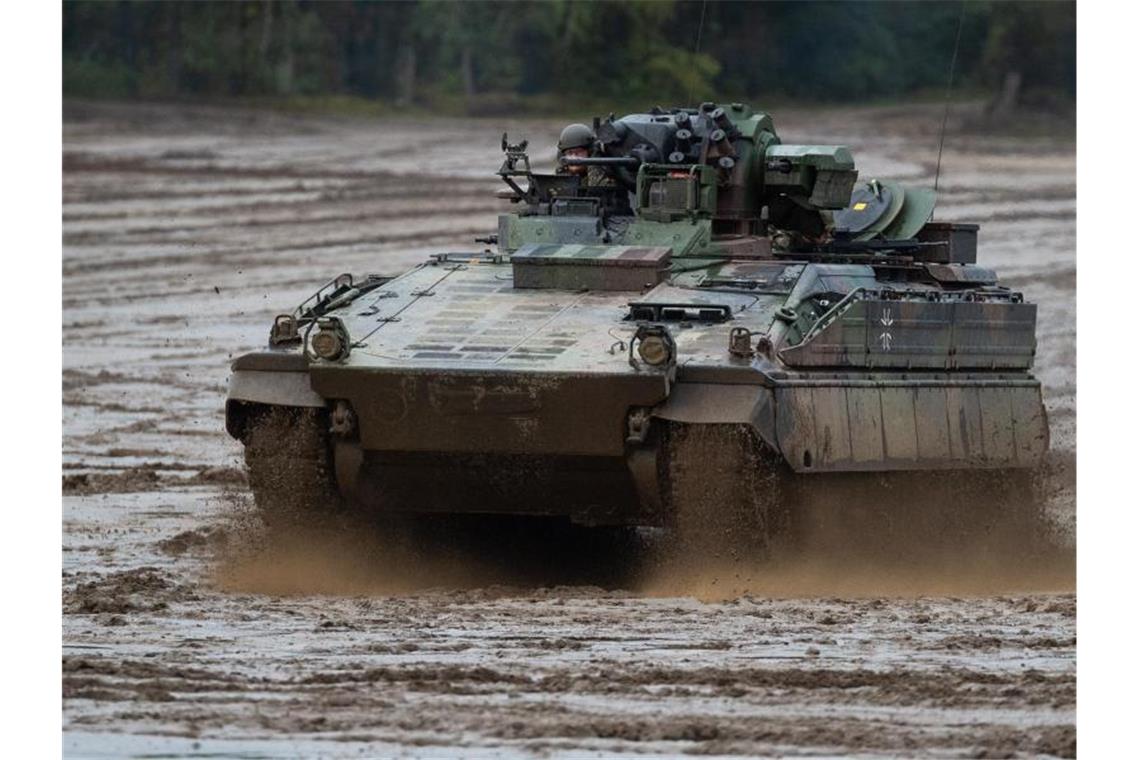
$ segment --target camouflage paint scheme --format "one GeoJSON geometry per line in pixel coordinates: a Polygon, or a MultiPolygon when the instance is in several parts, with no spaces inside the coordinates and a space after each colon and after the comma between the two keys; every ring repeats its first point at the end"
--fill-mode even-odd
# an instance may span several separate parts
{"type": "Polygon", "coordinates": [[[807,478],[818,473],[923,470],[1020,469],[1038,466],[1049,446],[1039,382],[1032,376],[1037,308],[997,282],[996,274],[973,263],[977,227],[929,223],[933,193],[873,181],[856,189],[855,165],[846,147],[781,145],[769,116],[737,103],[725,108],[705,105],[596,121],[598,164],[614,175],[612,186],[591,188],[579,177],[533,174],[523,146],[503,145],[508,158],[500,172],[520,210],[500,216],[496,250],[440,254],[397,277],[337,278],[278,324],[270,348],[235,360],[227,405],[227,430],[240,439],[250,408],[268,404],[328,411],[339,491],[352,502],[419,511],[490,511],[566,515],[587,523],[656,524],[667,521],[661,429],[671,425],[723,425],[745,430],[788,471],[807,478]],[[654,331],[672,340],[668,362],[651,366],[637,351],[654,331]],[[311,339],[326,330],[348,347],[334,360],[317,358],[311,339]]]}

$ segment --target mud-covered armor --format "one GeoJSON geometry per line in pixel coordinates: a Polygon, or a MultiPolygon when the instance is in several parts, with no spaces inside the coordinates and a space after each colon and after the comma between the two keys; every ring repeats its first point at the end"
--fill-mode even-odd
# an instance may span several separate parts
{"type": "Polygon", "coordinates": [[[590,156],[560,156],[560,167],[587,167],[606,177],[607,185],[578,174],[533,172],[524,143],[503,142],[502,178],[511,204],[480,249],[442,252],[396,276],[340,275],[274,323],[269,347],[234,361],[226,410],[227,430],[260,450],[252,462],[279,462],[249,430],[272,407],[307,409],[326,424],[317,467],[348,508],[418,512],[478,512],[560,516],[591,525],[681,525],[694,510],[743,510],[745,521],[697,520],[763,532],[780,522],[768,511],[795,509],[791,495],[838,476],[875,478],[884,473],[956,473],[1030,473],[1049,448],[1039,380],[1032,375],[1037,308],[976,262],[976,225],[932,221],[934,192],[877,179],[861,180],[845,146],[785,144],[767,114],[743,104],[707,104],[595,120],[590,156]]]}

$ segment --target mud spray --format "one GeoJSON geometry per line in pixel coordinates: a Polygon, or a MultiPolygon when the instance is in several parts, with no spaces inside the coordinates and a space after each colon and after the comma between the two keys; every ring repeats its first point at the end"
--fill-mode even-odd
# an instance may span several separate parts
{"type": "Polygon", "coordinates": [[[246,495],[231,496],[227,532],[231,539],[214,557],[213,584],[226,591],[288,595],[400,595],[430,590],[496,588],[500,593],[545,586],[584,585],[629,589],[634,583],[634,570],[643,554],[643,541],[634,530],[610,531],[583,528],[564,522],[504,518],[496,516],[428,516],[404,519],[381,519],[347,515],[269,526],[262,522],[246,495]]]}
{"type": "MultiPolygon", "coordinates": [[[[637,590],[654,596],[690,596],[709,601],[745,597],[855,597],[971,596],[1075,591],[1074,478],[1073,456],[1056,456],[1036,473],[912,473],[826,476],[784,485],[768,519],[782,528],[771,544],[762,550],[723,532],[711,546],[708,536],[678,537],[644,567],[637,590]]],[[[706,510],[718,510],[715,491],[699,505],[706,510]]],[[[705,522],[699,514],[686,520],[690,525],[705,522]]]]}
{"type": "Polygon", "coordinates": [[[1067,592],[1075,591],[1075,552],[1064,545],[1032,548],[1012,542],[1004,547],[982,544],[972,547],[953,544],[926,544],[920,549],[913,544],[902,558],[897,551],[878,551],[872,529],[845,532],[849,544],[840,548],[829,542],[814,544],[814,536],[794,548],[777,544],[763,560],[723,556],[711,558],[674,553],[647,567],[636,589],[649,596],[690,596],[706,601],[723,601],[747,596],[773,598],[832,597],[855,598],[938,596],[983,596],[1022,593],[1067,592]]]}
{"type": "Polygon", "coordinates": [[[544,586],[597,586],[627,589],[650,596],[690,596],[710,602],[743,597],[839,597],[958,596],[1074,591],[1075,553],[1071,536],[1057,529],[1045,510],[1007,509],[1000,521],[982,519],[998,505],[988,502],[947,515],[927,491],[910,492],[903,503],[871,505],[853,495],[849,483],[837,482],[803,499],[788,531],[763,552],[722,539],[714,549],[707,541],[684,541],[661,531],[599,531],[558,523],[490,518],[383,521],[343,518],[267,528],[242,493],[227,496],[233,507],[227,531],[230,538],[213,563],[214,584],[222,590],[277,595],[400,595],[436,589],[498,588],[501,593],[544,586]],[[940,519],[915,519],[916,511],[929,518],[932,512],[940,519]]]}

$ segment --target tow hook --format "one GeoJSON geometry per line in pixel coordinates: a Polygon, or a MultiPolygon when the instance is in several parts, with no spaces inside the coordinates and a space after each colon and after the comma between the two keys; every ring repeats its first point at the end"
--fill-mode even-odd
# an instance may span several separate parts
{"type": "Polygon", "coordinates": [[[627,421],[628,431],[626,442],[630,444],[639,445],[645,443],[650,427],[650,423],[651,417],[649,408],[640,407],[634,409],[630,414],[627,421]]]}
{"type": "Polygon", "coordinates": [[[331,419],[330,432],[342,438],[350,438],[355,436],[357,429],[357,421],[356,416],[351,407],[347,401],[339,400],[335,405],[332,412],[331,419]]]}

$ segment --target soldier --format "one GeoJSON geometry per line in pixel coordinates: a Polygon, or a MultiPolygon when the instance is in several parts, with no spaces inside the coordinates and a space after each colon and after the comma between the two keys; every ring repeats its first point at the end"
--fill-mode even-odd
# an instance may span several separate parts
{"type": "MultiPolygon", "coordinates": [[[[588,157],[596,153],[596,137],[592,129],[584,124],[576,123],[566,126],[561,132],[558,143],[558,157],[588,157]]],[[[613,181],[601,167],[575,166],[565,166],[559,165],[556,172],[581,176],[585,176],[585,186],[599,186],[614,185],[613,181]]]]}
{"type": "MultiPolygon", "coordinates": [[[[558,158],[569,157],[589,157],[596,139],[592,130],[585,124],[575,123],[567,126],[562,130],[558,142],[558,158]]],[[[586,175],[588,167],[584,166],[561,166],[557,167],[560,173],[579,175],[586,175]]]]}

